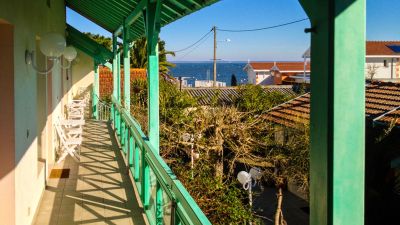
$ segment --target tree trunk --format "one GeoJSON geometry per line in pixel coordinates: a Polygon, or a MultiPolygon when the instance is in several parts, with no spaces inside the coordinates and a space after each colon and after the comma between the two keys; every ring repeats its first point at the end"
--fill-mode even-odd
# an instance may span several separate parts
{"type": "Polygon", "coordinates": [[[275,217],[275,225],[282,225],[286,224],[286,223],[283,218],[282,207],[283,196],[282,191],[282,187],[280,187],[278,188],[277,201],[277,207],[275,217]]]}

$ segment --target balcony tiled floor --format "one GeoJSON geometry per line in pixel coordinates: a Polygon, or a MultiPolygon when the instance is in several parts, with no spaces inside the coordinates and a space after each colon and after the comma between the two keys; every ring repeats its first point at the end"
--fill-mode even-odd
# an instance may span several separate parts
{"type": "Polygon", "coordinates": [[[81,160],[78,164],[69,157],[63,162],[55,166],[55,168],[70,168],[70,173],[69,178],[61,179],[49,179],[34,224],[39,225],[46,225],[99,224],[136,225],[146,224],[143,218],[143,210],[139,205],[129,177],[125,172],[125,165],[114,138],[111,134],[111,128],[105,123],[101,122],[87,121],[84,130],[84,139],[81,150],[81,160]]]}

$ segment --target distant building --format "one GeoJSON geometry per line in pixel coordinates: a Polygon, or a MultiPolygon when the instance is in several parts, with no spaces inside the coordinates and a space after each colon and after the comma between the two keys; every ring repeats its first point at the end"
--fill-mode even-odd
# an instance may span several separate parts
{"type": "Polygon", "coordinates": [[[310,67],[309,63],[299,62],[249,62],[244,69],[247,73],[248,77],[248,83],[258,85],[278,85],[286,83],[291,83],[295,81],[291,77],[296,75],[300,76],[304,76],[305,71],[307,77],[310,72],[310,67]]]}
{"type": "MultiPolygon", "coordinates": [[[[212,80],[195,80],[195,87],[213,87],[214,81],[212,80]]],[[[216,84],[217,87],[226,87],[226,82],[223,82],[217,81],[216,84]]]]}
{"type": "Polygon", "coordinates": [[[365,75],[367,79],[370,79],[372,74],[374,73],[373,78],[374,80],[393,81],[400,78],[400,41],[367,41],[366,46],[366,60],[365,75]]]}

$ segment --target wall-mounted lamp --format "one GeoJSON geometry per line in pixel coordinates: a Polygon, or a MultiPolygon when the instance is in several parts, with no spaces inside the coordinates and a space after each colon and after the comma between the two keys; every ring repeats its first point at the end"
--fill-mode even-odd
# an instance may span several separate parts
{"type": "Polygon", "coordinates": [[[50,68],[46,70],[42,70],[38,69],[34,62],[34,51],[25,50],[25,60],[26,64],[31,65],[36,72],[42,74],[47,74],[53,70],[55,62],[59,61],[59,59],[62,55],[66,58],[68,62],[68,66],[63,69],[70,68],[71,62],[75,58],[77,54],[75,49],[72,46],[66,47],[66,43],[65,39],[61,34],[53,33],[48,33],[41,38],[40,43],[40,50],[47,58],[53,62],[50,68]]]}
{"type": "Polygon", "coordinates": [[[77,52],[74,47],[70,46],[69,46],[67,47],[66,47],[63,53],[64,58],[67,60],[68,64],[66,67],[62,67],[63,69],[67,69],[70,68],[71,64],[71,63],[77,56],[77,52]]]}

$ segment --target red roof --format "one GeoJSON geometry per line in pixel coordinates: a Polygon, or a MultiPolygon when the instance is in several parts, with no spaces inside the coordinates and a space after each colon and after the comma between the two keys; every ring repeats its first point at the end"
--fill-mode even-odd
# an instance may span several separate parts
{"type": "Polygon", "coordinates": [[[399,55],[400,57],[400,53],[397,53],[390,48],[389,46],[394,45],[400,46],[400,41],[367,41],[366,44],[366,55],[399,55]]]}
{"type": "MultiPolygon", "coordinates": [[[[281,72],[290,71],[294,71],[299,72],[304,71],[304,62],[276,62],[276,66],[278,67],[281,72]]],[[[274,66],[274,62],[249,62],[250,66],[255,70],[269,70],[274,66]]],[[[310,65],[308,62],[307,67],[307,71],[310,71],[310,65]]]]}
{"type": "MultiPolygon", "coordinates": [[[[379,83],[373,83],[366,86],[365,94],[366,98],[365,110],[367,118],[376,122],[387,123],[385,124],[394,122],[396,126],[400,126],[400,101],[400,84],[388,83],[383,82],[379,83]]],[[[310,117],[310,93],[305,94],[280,105],[274,108],[264,115],[265,119],[271,122],[290,127],[296,127],[300,124],[308,124],[310,117]]]]}

